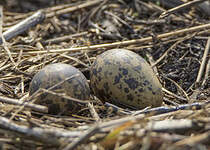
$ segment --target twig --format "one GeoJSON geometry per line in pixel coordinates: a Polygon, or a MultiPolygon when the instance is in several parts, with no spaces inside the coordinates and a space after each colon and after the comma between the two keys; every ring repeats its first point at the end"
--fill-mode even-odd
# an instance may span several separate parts
{"type": "Polygon", "coordinates": [[[192,6],[196,4],[202,3],[203,2],[207,0],[193,0],[195,1],[191,1],[178,6],[171,9],[162,13],[160,16],[160,18],[163,18],[167,16],[180,10],[181,9],[187,8],[192,6]]]}
{"type": "MultiPolygon", "coordinates": [[[[14,112],[10,118],[10,120],[13,120],[18,113],[22,111],[25,107],[25,104],[28,104],[26,103],[22,103],[22,105],[14,112]]],[[[28,102],[28,103],[29,104],[33,103],[32,104],[37,100],[35,98],[33,101],[28,102]]]]}
{"type": "Polygon", "coordinates": [[[91,67],[89,66],[85,63],[83,62],[79,59],[75,57],[70,56],[65,54],[60,54],[60,56],[67,58],[76,62],[79,64],[83,65],[84,66],[87,68],[91,67]]]}
{"type": "MultiPolygon", "coordinates": [[[[129,40],[127,41],[118,42],[103,44],[88,46],[72,48],[60,49],[44,50],[38,51],[34,51],[22,52],[25,54],[36,54],[51,53],[71,52],[75,52],[87,50],[98,50],[100,48],[112,48],[122,46],[127,46],[133,44],[141,44],[147,42],[152,42],[153,38],[151,35],[150,37],[148,37],[140,39],[129,40]]],[[[205,30],[210,28],[210,23],[208,24],[206,24],[193,27],[189,28],[182,29],[177,31],[173,31],[168,33],[161,34],[156,36],[157,39],[168,38],[166,37],[181,35],[179,34],[184,34],[188,33],[197,32],[201,30],[205,30]]],[[[15,54],[17,53],[12,53],[15,54]]]]}
{"type": "Polygon", "coordinates": [[[126,26],[131,30],[133,30],[131,26],[125,21],[116,15],[108,11],[104,11],[104,13],[111,16],[126,26]]]}
{"type": "MultiPolygon", "coordinates": [[[[45,16],[45,14],[41,11],[39,11],[33,14],[33,15],[29,17],[17,24],[10,28],[6,31],[3,34],[4,37],[6,41],[7,41],[20,34],[32,27],[40,23],[44,20],[45,16]]],[[[0,44],[2,44],[2,39],[0,39],[0,44]]]]}
{"type": "Polygon", "coordinates": [[[146,128],[146,129],[157,132],[168,132],[172,133],[173,132],[182,134],[188,131],[197,130],[203,129],[203,127],[204,126],[200,125],[192,120],[188,119],[165,119],[167,120],[155,121],[149,122],[146,128]]]}
{"type": "MultiPolygon", "coordinates": [[[[64,95],[60,93],[55,93],[57,92],[49,91],[56,87],[62,84],[66,81],[71,79],[77,76],[79,74],[75,74],[77,75],[74,75],[65,79],[66,80],[63,80],[60,82],[47,89],[39,88],[41,89],[39,89],[28,98],[31,104],[32,103],[33,103],[37,100],[32,98],[36,98],[34,97],[39,96],[44,92],[44,93],[48,93],[54,95],[62,97],[68,100],[70,100],[78,103],[85,104],[89,103],[75,98],[73,98],[69,96],[64,95]],[[32,101],[30,100],[33,99],[32,101]]],[[[11,121],[19,111],[20,112],[23,108],[24,110],[25,105],[24,102],[23,104],[10,118],[11,121]]]]}
{"type": "Polygon", "coordinates": [[[197,39],[202,40],[208,40],[209,37],[207,36],[196,36],[193,38],[197,39]]]}
{"type": "Polygon", "coordinates": [[[129,115],[133,112],[122,108],[120,108],[120,107],[110,103],[106,102],[105,102],[104,106],[108,108],[111,108],[111,111],[115,113],[119,113],[125,115],[129,115]]]}
{"type": "Polygon", "coordinates": [[[125,16],[127,20],[131,22],[136,24],[151,25],[157,25],[166,24],[166,20],[164,19],[150,20],[136,20],[138,19],[133,20],[131,17],[125,16]]]}
{"type": "Polygon", "coordinates": [[[173,106],[177,106],[180,105],[176,102],[172,100],[169,100],[169,98],[163,97],[163,102],[164,100],[165,104],[168,104],[173,106]]]}
{"type": "Polygon", "coordinates": [[[93,135],[98,132],[100,128],[98,127],[100,126],[96,125],[90,129],[78,139],[67,145],[63,150],[73,150],[74,149],[84,141],[86,140],[93,135]]]}
{"type": "Polygon", "coordinates": [[[75,38],[83,36],[88,34],[88,32],[80,32],[82,33],[71,34],[73,35],[68,35],[60,37],[55,37],[57,38],[46,40],[45,42],[43,39],[43,44],[54,44],[65,41],[75,38]]]}
{"type": "MultiPolygon", "coordinates": [[[[3,43],[3,46],[7,53],[11,61],[16,68],[16,64],[12,56],[11,57],[11,53],[7,45],[7,43],[2,33],[3,19],[3,8],[4,7],[0,6],[0,37],[3,43]]],[[[1,45],[1,41],[0,43],[1,45]]]]}
{"type": "Polygon", "coordinates": [[[164,88],[162,88],[163,91],[170,95],[174,96],[174,97],[179,99],[185,102],[189,102],[188,101],[187,99],[177,95],[171,92],[164,88]]]}
{"type": "Polygon", "coordinates": [[[0,68],[0,72],[1,72],[12,66],[11,62],[10,64],[6,64],[0,68]]]}
{"type": "Polygon", "coordinates": [[[142,111],[133,111],[134,116],[135,115],[144,114],[148,114],[157,115],[167,113],[176,111],[181,110],[197,110],[201,109],[206,106],[206,104],[210,103],[210,101],[209,101],[202,103],[198,103],[186,104],[177,106],[169,107],[164,107],[164,106],[148,109],[146,109],[142,111]]]}
{"type": "Polygon", "coordinates": [[[14,133],[32,140],[32,139],[40,142],[49,144],[54,145],[60,145],[59,137],[60,138],[72,138],[79,137],[82,133],[79,131],[72,131],[53,129],[46,129],[35,127],[33,128],[21,125],[19,125],[3,117],[0,117],[0,132],[1,132],[15,136],[14,135],[14,133]]]}
{"type": "Polygon", "coordinates": [[[185,96],[189,103],[190,99],[184,89],[177,83],[173,80],[169,78],[164,75],[161,75],[161,76],[175,84],[179,90],[183,92],[185,96]]]}
{"type": "Polygon", "coordinates": [[[205,84],[208,79],[208,77],[210,73],[210,59],[209,59],[206,67],[206,71],[203,82],[202,81],[202,86],[203,88],[205,84]]]}
{"type": "MultiPolygon", "coordinates": [[[[152,116],[167,113],[176,111],[181,110],[198,110],[206,107],[207,104],[210,104],[210,101],[206,101],[208,102],[200,103],[195,103],[182,105],[175,107],[160,107],[148,109],[143,110],[138,113],[135,111],[132,112],[136,115],[134,116],[130,116],[122,118],[109,121],[105,122],[100,124],[99,127],[102,132],[104,132],[108,130],[112,129],[117,126],[119,126],[129,121],[136,121],[144,119],[147,116],[152,116]]],[[[88,129],[89,128],[88,126],[84,126],[83,130],[84,129],[88,129]]]]}
{"type": "MultiPolygon", "coordinates": [[[[209,37],[207,42],[206,45],[203,57],[202,62],[200,66],[200,67],[197,78],[195,82],[195,88],[198,90],[195,90],[191,96],[190,96],[192,100],[196,100],[200,90],[200,88],[198,88],[198,86],[202,76],[203,76],[203,74],[206,62],[210,47],[210,37],[209,37]]],[[[207,70],[206,70],[207,72],[209,71],[207,70]]],[[[207,65],[208,67],[208,64],[207,65]]]]}
{"type": "Polygon", "coordinates": [[[206,62],[210,47],[210,37],[209,37],[207,42],[206,45],[202,60],[202,62],[200,66],[199,72],[196,80],[196,84],[198,84],[200,81],[203,74],[206,62]]]}
{"type": "Polygon", "coordinates": [[[187,36],[177,41],[167,50],[166,51],[156,62],[151,65],[152,68],[158,64],[158,63],[162,61],[165,56],[167,56],[167,55],[169,52],[170,51],[175,48],[178,44],[188,39],[189,39],[195,35],[191,35],[193,36],[187,36]]]}
{"type": "Polygon", "coordinates": [[[66,78],[63,80],[52,86],[47,89],[39,88],[41,89],[39,89],[35,92],[28,98],[29,100],[29,101],[35,98],[36,97],[40,96],[43,92],[46,93],[48,93],[54,95],[59,96],[68,100],[69,100],[82,104],[88,104],[88,102],[84,100],[80,100],[69,96],[64,95],[61,93],[57,93],[52,91],[52,90],[60,85],[61,85],[65,82],[73,78],[74,78],[80,74],[76,74],[71,76],[67,78],[66,78]]]}
{"type": "Polygon", "coordinates": [[[48,112],[48,108],[44,106],[35,104],[33,104],[26,102],[22,102],[16,99],[9,98],[1,96],[0,97],[0,102],[6,103],[9,104],[18,105],[20,106],[25,105],[25,107],[31,108],[33,110],[39,112],[43,112],[47,113],[48,112]]]}
{"type": "Polygon", "coordinates": [[[93,105],[93,103],[92,105],[89,101],[88,105],[88,109],[89,107],[90,112],[94,119],[98,122],[102,121],[101,120],[93,105]]]}
{"type": "Polygon", "coordinates": [[[141,120],[145,118],[145,114],[140,114],[136,116],[130,116],[118,119],[108,121],[100,124],[99,127],[102,133],[103,132],[110,131],[110,129],[112,129],[125,123],[129,121],[134,121],[141,120]]]}
{"type": "Polygon", "coordinates": [[[147,57],[150,64],[152,68],[154,73],[155,73],[156,76],[159,76],[158,70],[156,66],[154,66],[152,67],[152,64],[156,63],[155,62],[151,54],[152,53],[150,53],[147,51],[145,52],[147,57]]]}
{"type": "Polygon", "coordinates": [[[192,145],[199,144],[204,142],[208,142],[210,139],[210,131],[208,131],[208,132],[200,134],[193,136],[187,137],[182,140],[175,143],[176,146],[187,145],[192,145]]]}
{"type": "Polygon", "coordinates": [[[99,12],[101,9],[109,0],[104,0],[100,3],[101,4],[94,8],[93,9],[87,20],[92,20],[92,18],[96,16],[97,12],[99,12]]]}
{"type": "Polygon", "coordinates": [[[88,104],[88,102],[84,100],[81,100],[68,96],[61,93],[54,92],[48,89],[42,89],[39,91],[44,91],[42,92],[50,94],[61,97],[67,100],[75,102],[82,104],[88,104]]]}
{"type": "Polygon", "coordinates": [[[52,17],[56,15],[59,15],[68,13],[81,9],[92,6],[98,4],[102,2],[102,0],[91,0],[93,1],[88,1],[79,5],[78,5],[71,7],[66,8],[59,10],[58,10],[54,12],[50,12],[46,14],[46,16],[47,18],[52,17]]]}

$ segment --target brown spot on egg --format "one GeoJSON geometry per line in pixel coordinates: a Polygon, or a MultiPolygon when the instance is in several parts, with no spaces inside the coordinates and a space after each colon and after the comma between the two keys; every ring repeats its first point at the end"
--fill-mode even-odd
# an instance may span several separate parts
{"type": "MultiPolygon", "coordinates": [[[[82,100],[88,100],[90,96],[90,91],[88,83],[85,77],[79,70],[72,66],[67,64],[57,63],[55,64],[51,64],[46,66],[37,73],[33,78],[30,84],[29,91],[29,95],[33,94],[40,89],[49,89],[55,93],[59,93],[71,97],[82,100]]],[[[71,107],[69,104],[69,100],[63,98],[49,93],[42,93],[41,95],[37,97],[36,103],[47,106],[49,110],[49,113],[54,114],[56,114],[62,110],[69,110],[68,107],[71,107]]],[[[92,73],[97,76],[98,72],[96,67],[92,73]]],[[[77,107],[77,105],[72,105],[72,108],[73,107],[77,107]]],[[[66,113],[71,113],[71,111],[70,111],[66,113]]]]}
{"type": "Polygon", "coordinates": [[[100,55],[98,55],[95,61],[92,65],[90,71],[90,84],[92,88],[94,93],[101,101],[113,103],[120,106],[126,106],[138,109],[144,108],[148,106],[156,107],[162,104],[163,95],[161,89],[162,87],[159,81],[153,72],[152,68],[150,66],[142,57],[135,53],[131,51],[123,49],[113,49],[105,52],[100,55]],[[100,67],[100,73],[94,73],[96,68],[97,71],[100,67]]]}

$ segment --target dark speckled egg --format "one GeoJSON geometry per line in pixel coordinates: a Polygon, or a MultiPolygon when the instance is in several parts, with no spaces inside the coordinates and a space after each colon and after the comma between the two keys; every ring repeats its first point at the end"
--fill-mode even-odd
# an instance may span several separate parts
{"type": "MultiPolygon", "coordinates": [[[[56,93],[63,94],[67,96],[82,100],[88,100],[90,96],[90,91],[88,83],[85,77],[79,70],[72,66],[67,64],[57,63],[56,64],[52,64],[48,65],[39,71],[33,78],[30,85],[29,90],[29,95],[31,95],[37,91],[41,88],[50,90],[56,93]]],[[[35,103],[47,106],[50,114],[57,114],[62,112],[66,114],[66,113],[70,113],[75,112],[79,108],[79,104],[65,98],[47,93],[44,93],[37,97],[35,103]]]]}
{"type": "Polygon", "coordinates": [[[162,102],[163,96],[161,89],[162,87],[158,79],[150,66],[142,57],[135,53],[131,51],[123,49],[113,49],[105,52],[100,55],[98,55],[94,63],[92,64],[90,72],[90,79],[91,87],[95,95],[102,101],[109,102],[114,104],[120,106],[137,109],[141,109],[150,106],[154,107],[161,106],[162,102]]]}

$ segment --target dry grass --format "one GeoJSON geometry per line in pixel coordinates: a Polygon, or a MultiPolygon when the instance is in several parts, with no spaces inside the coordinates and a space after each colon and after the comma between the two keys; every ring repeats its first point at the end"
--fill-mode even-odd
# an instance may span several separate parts
{"type": "MultiPolygon", "coordinates": [[[[184,149],[210,149],[210,88],[209,71],[210,61],[209,57],[210,29],[209,15],[198,9],[194,3],[190,2],[166,11],[166,7],[152,1],[145,2],[137,0],[130,2],[125,0],[119,1],[82,0],[78,1],[70,0],[46,3],[39,1],[35,3],[31,1],[26,2],[9,0],[4,4],[1,13],[0,33],[1,37],[0,70],[0,145],[2,149],[91,149],[117,149],[121,150],[136,149],[146,150],[151,149],[167,149],[171,150],[184,149]],[[78,67],[89,80],[89,69],[96,56],[109,49],[119,47],[134,51],[146,59],[151,65],[163,85],[164,97],[163,107],[153,109],[149,108],[137,111],[127,110],[107,103],[103,104],[92,94],[90,101],[84,104],[82,108],[78,113],[61,116],[50,115],[46,113],[47,108],[41,105],[33,104],[35,95],[29,97],[28,92],[29,84],[35,73],[48,64],[60,62],[66,63],[78,67]],[[24,20],[36,14],[38,10],[43,10],[34,25],[24,20]],[[15,28],[19,30],[10,30],[15,28]]],[[[196,4],[204,1],[197,0],[196,4]]]]}

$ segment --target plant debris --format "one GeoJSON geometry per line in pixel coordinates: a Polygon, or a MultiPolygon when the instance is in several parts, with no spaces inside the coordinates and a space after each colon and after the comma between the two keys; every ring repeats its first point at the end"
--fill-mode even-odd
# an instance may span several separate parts
{"type": "Polygon", "coordinates": [[[58,0],[52,1],[30,0],[26,1],[20,0],[2,0],[0,10],[0,108],[0,149],[32,149],[93,150],[118,149],[122,150],[137,149],[175,150],[196,149],[210,149],[210,57],[209,53],[210,45],[210,24],[209,20],[210,0],[183,1],[177,0],[170,1],[164,0],[118,0],[114,1],[108,0],[58,0]],[[29,85],[34,75],[46,65],[54,63],[64,63],[72,65],[81,71],[90,82],[90,67],[98,55],[111,48],[119,48],[131,50],[142,56],[151,66],[163,86],[164,97],[162,106],[154,108],[148,107],[141,110],[132,110],[128,108],[123,108],[107,103],[103,103],[91,92],[91,98],[83,103],[80,110],[72,114],[58,115],[47,114],[48,108],[44,106],[35,104],[35,97],[42,92],[62,97],[79,103],[79,100],[63,95],[59,95],[49,90],[40,90],[29,97],[29,85]]]}

